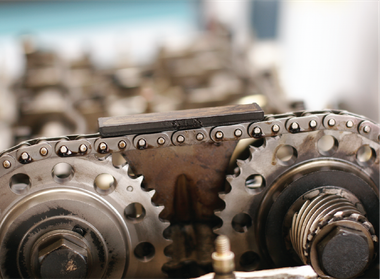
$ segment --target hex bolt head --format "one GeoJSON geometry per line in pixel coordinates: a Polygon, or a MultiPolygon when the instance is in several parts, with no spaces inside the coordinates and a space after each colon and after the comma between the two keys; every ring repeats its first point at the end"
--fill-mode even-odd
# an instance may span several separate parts
{"type": "Polygon", "coordinates": [[[41,278],[86,278],[88,270],[88,250],[66,239],[62,238],[57,240],[48,246],[39,251],[38,256],[39,267],[39,271],[41,278]]]}
{"type": "Polygon", "coordinates": [[[120,140],[122,141],[119,141],[118,145],[119,149],[123,149],[126,148],[127,145],[125,141],[124,140],[120,140]]]}
{"type": "Polygon", "coordinates": [[[218,130],[215,134],[215,138],[218,139],[223,139],[224,135],[223,132],[219,131],[218,130]]]}
{"type": "Polygon", "coordinates": [[[158,144],[161,145],[165,144],[166,141],[165,140],[163,137],[159,137],[157,141],[158,144]]]}
{"type": "Polygon", "coordinates": [[[317,127],[317,121],[315,120],[311,120],[309,123],[309,127],[313,129],[317,127]]]}
{"type": "Polygon", "coordinates": [[[365,269],[370,261],[370,250],[367,238],[362,232],[356,230],[338,226],[326,235],[317,245],[319,265],[325,273],[335,278],[352,278],[361,274],[365,269]]]}
{"type": "Polygon", "coordinates": [[[335,126],[336,123],[335,119],[332,118],[328,120],[328,125],[331,127],[335,126]]]}
{"type": "Polygon", "coordinates": [[[198,133],[196,136],[196,138],[198,141],[202,141],[204,139],[204,135],[202,133],[198,133]]]}
{"type": "Polygon", "coordinates": [[[2,164],[3,166],[3,167],[7,169],[11,167],[11,162],[9,160],[5,160],[5,162],[4,160],[2,164]]]}
{"type": "Polygon", "coordinates": [[[40,150],[40,155],[42,156],[46,156],[48,153],[48,149],[46,147],[42,147],[40,150]]]}

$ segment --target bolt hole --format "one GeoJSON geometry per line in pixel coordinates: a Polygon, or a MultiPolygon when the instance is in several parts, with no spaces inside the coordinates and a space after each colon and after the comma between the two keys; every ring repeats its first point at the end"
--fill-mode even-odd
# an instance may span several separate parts
{"type": "Polygon", "coordinates": [[[232,221],[232,226],[236,232],[243,233],[247,231],[252,225],[252,220],[250,216],[248,214],[244,213],[240,213],[236,215],[235,216],[232,221]]]}
{"type": "Polygon", "coordinates": [[[288,166],[294,163],[295,163],[297,156],[297,152],[295,148],[289,145],[283,145],[277,150],[276,155],[277,158],[281,165],[288,166]]]}
{"type": "Polygon", "coordinates": [[[67,163],[59,163],[55,165],[52,170],[52,175],[54,179],[57,183],[63,183],[68,181],[73,177],[74,173],[74,171],[71,165],[67,163]]]}
{"type": "Polygon", "coordinates": [[[262,191],[265,186],[265,180],[262,175],[256,174],[252,174],[254,175],[250,175],[245,181],[245,184],[247,192],[251,194],[256,194],[262,191]]]}
{"type": "Polygon", "coordinates": [[[25,174],[20,173],[12,176],[10,180],[10,188],[14,193],[19,195],[26,194],[31,185],[29,176],[25,174]]]}
{"type": "Polygon", "coordinates": [[[142,221],[146,214],[145,208],[139,203],[131,203],[125,208],[124,213],[127,219],[133,221],[138,221],[136,222],[142,221]]]}
{"type": "Polygon", "coordinates": [[[338,141],[333,136],[327,135],[325,135],[319,139],[317,144],[319,153],[322,155],[326,156],[330,156],[334,154],[338,148],[338,141]]]}
{"type": "Polygon", "coordinates": [[[260,256],[256,253],[252,251],[248,251],[244,253],[243,253],[239,261],[240,266],[246,271],[251,271],[257,269],[259,265],[260,261],[260,256]]]}
{"type": "Polygon", "coordinates": [[[155,249],[153,245],[151,243],[147,242],[143,242],[139,244],[138,244],[134,250],[134,254],[137,259],[144,262],[148,262],[149,261],[154,257],[155,253],[155,249]]]}
{"type": "Polygon", "coordinates": [[[356,155],[357,161],[360,165],[364,166],[368,166],[372,164],[375,160],[376,158],[376,154],[374,150],[369,146],[367,145],[362,145],[358,150],[356,155]]]}
{"type": "Polygon", "coordinates": [[[104,195],[110,194],[114,190],[116,186],[116,182],[115,178],[112,175],[104,173],[103,174],[99,174],[95,179],[94,184],[95,189],[99,194],[104,195]]]}

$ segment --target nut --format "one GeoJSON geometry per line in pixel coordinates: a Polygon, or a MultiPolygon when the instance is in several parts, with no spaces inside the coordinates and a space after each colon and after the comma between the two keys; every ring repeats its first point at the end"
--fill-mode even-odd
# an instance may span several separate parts
{"type": "Polygon", "coordinates": [[[88,253],[86,249],[73,242],[69,240],[64,238],[60,238],[52,243],[46,247],[40,250],[38,254],[38,261],[40,265],[40,269],[39,269],[41,278],[85,278],[87,274],[88,266],[88,253]]]}
{"type": "Polygon", "coordinates": [[[371,253],[368,240],[364,233],[360,231],[340,226],[338,226],[327,234],[317,245],[318,257],[319,265],[326,274],[336,278],[352,278],[361,274],[365,269],[371,260],[370,257],[371,253]]]}

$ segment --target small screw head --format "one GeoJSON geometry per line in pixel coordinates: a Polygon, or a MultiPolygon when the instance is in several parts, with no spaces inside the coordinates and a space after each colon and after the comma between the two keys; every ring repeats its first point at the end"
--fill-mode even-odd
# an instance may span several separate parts
{"type": "Polygon", "coordinates": [[[223,132],[219,131],[218,130],[215,134],[215,138],[218,139],[222,139],[224,136],[223,132]]]}
{"type": "Polygon", "coordinates": [[[313,120],[312,119],[309,123],[309,127],[314,129],[315,128],[317,127],[317,121],[313,120]]]}
{"type": "Polygon", "coordinates": [[[29,159],[29,154],[27,152],[23,152],[20,157],[21,157],[21,159],[25,161],[29,159]]]}
{"type": "Polygon", "coordinates": [[[146,144],[146,140],[144,139],[139,139],[138,142],[138,147],[141,148],[145,148],[146,144]]]}
{"type": "Polygon", "coordinates": [[[276,124],[272,126],[272,130],[274,133],[278,133],[280,130],[280,126],[276,124]]]}
{"type": "Polygon", "coordinates": [[[196,136],[196,138],[198,141],[202,141],[204,139],[204,135],[202,133],[198,133],[196,136]]]}
{"type": "Polygon", "coordinates": [[[157,141],[158,144],[161,145],[165,144],[166,141],[165,140],[163,137],[159,137],[157,141]]]}
{"type": "Polygon", "coordinates": [[[81,144],[79,148],[79,150],[81,153],[85,153],[87,150],[87,146],[85,144],[81,144]]]}
{"type": "Polygon", "coordinates": [[[66,154],[68,152],[68,148],[67,147],[63,145],[63,146],[60,147],[60,151],[62,154],[66,154]]]}
{"type": "Polygon", "coordinates": [[[124,149],[126,146],[127,145],[125,141],[124,140],[120,140],[122,141],[119,141],[118,145],[119,149],[124,149]]]}
{"type": "Polygon", "coordinates": [[[3,166],[3,167],[7,169],[11,167],[11,162],[9,160],[5,160],[5,162],[4,160],[2,164],[3,166]]]}
{"type": "Polygon", "coordinates": [[[260,137],[262,135],[262,131],[260,127],[254,127],[252,136],[255,137],[260,137]]]}
{"type": "Polygon", "coordinates": [[[352,128],[354,124],[353,121],[350,120],[346,122],[346,127],[348,128],[352,128]]]}
{"type": "Polygon", "coordinates": [[[46,156],[48,153],[48,149],[46,147],[42,147],[40,150],[40,155],[42,156],[46,156]]]}
{"type": "Polygon", "coordinates": [[[368,125],[364,127],[363,130],[365,133],[370,133],[371,130],[370,125],[369,127],[368,125]]]}
{"type": "Polygon", "coordinates": [[[336,125],[336,123],[335,119],[332,118],[328,120],[328,124],[331,128],[332,127],[336,125]]]}
{"type": "Polygon", "coordinates": [[[177,142],[182,143],[185,141],[185,137],[181,135],[180,134],[177,138],[177,142]]]}

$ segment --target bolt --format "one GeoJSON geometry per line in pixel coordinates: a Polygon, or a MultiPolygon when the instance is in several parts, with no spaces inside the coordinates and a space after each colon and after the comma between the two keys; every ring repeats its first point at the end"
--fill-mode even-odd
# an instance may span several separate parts
{"type": "Polygon", "coordinates": [[[165,140],[163,137],[159,137],[157,141],[158,144],[161,145],[165,144],[166,141],[165,140]]]}
{"type": "Polygon", "coordinates": [[[335,126],[336,123],[335,119],[332,118],[328,120],[328,125],[331,127],[335,126]]]}
{"type": "Polygon", "coordinates": [[[272,126],[272,130],[274,133],[278,133],[280,130],[280,126],[276,124],[272,126]]]}
{"type": "Polygon", "coordinates": [[[40,150],[40,155],[45,156],[48,154],[48,149],[46,147],[42,147],[40,150]]]}
{"type": "Polygon", "coordinates": [[[48,246],[40,250],[38,254],[39,270],[41,278],[85,278],[87,274],[88,253],[86,249],[73,242],[64,238],[60,238],[62,239],[57,240],[48,246]]]}
{"type": "Polygon", "coordinates": [[[198,141],[202,141],[204,139],[204,135],[202,133],[198,133],[196,136],[196,138],[198,141]]]}
{"type": "Polygon", "coordinates": [[[64,154],[68,153],[68,148],[67,147],[63,145],[63,146],[60,147],[60,151],[63,155],[64,154]]]}
{"type": "Polygon", "coordinates": [[[238,129],[237,128],[234,132],[234,135],[237,137],[241,137],[243,133],[242,134],[242,130],[238,129]]]}
{"type": "Polygon", "coordinates": [[[21,157],[22,160],[27,161],[29,158],[29,154],[27,152],[23,152],[20,157],[21,157]]]}
{"type": "Polygon", "coordinates": [[[363,130],[365,133],[369,133],[371,130],[370,125],[369,127],[368,125],[364,127],[363,130]]]}
{"type": "Polygon", "coordinates": [[[126,148],[126,144],[127,145],[125,141],[124,140],[120,140],[122,141],[119,141],[118,145],[119,149],[123,149],[126,148]]]}
{"type": "Polygon", "coordinates": [[[230,249],[230,242],[227,236],[221,235],[216,238],[215,243],[216,252],[212,253],[213,266],[215,273],[219,275],[223,275],[232,274],[234,270],[235,266],[234,261],[234,254],[230,249]]]}
{"type": "Polygon", "coordinates": [[[254,127],[252,136],[255,137],[260,137],[262,135],[262,131],[260,127],[254,127]]]}
{"type": "Polygon", "coordinates": [[[352,128],[354,124],[353,121],[350,120],[346,122],[346,127],[348,128],[352,128]]]}
{"type": "Polygon", "coordinates": [[[6,161],[2,161],[4,162],[2,163],[4,168],[8,169],[9,168],[11,167],[11,162],[8,160],[4,160],[6,161]]]}
{"type": "Polygon", "coordinates": [[[139,139],[138,142],[138,147],[141,148],[145,148],[146,144],[146,140],[144,139],[139,139]]]}
{"type": "Polygon", "coordinates": [[[317,121],[313,120],[312,119],[309,123],[309,127],[314,129],[315,128],[317,127],[317,121]]]}
{"type": "Polygon", "coordinates": [[[102,151],[106,151],[108,147],[106,143],[102,142],[99,144],[99,150],[102,151]]]}
{"type": "Polygon", "coordinates": [[[177,142],[182,143],[185,141],[185,137],[181,135],[180,134],[177,138],[177,142]]]}
{"type": "Polygon", "coordinates": [[[81,153],[85,153],[87,150],[87,146],[85,144],[81,144],[79,148],[79,150],[81,153]]]}
{"type": "Polygon", "coordinates": [[[223,132],[219,131],[218,130],[215,134],[216,139],[222,139],[224,136],[223,132]]]}
{"type": "Polygon", "coordinates": [[[325,273],[335,278],[352,278],[357,276],[362,273],[371,259],[370,256],[370,250],[367,238],[363,232],[345,227],[338,226],[330,232],[317,244],[318,258],[319,264],[325,273]]]}

